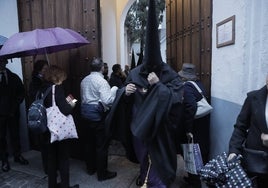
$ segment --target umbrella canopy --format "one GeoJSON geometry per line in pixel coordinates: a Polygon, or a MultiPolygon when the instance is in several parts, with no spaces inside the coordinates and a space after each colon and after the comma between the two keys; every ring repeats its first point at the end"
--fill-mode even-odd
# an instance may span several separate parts
{"type": "Polygon", "coordinates": [[[8,38],[4,37],[5,36],[0,35],[0,50],[2,46],[8,38]]]}
{"type": "Polygon", "coordinates": [[[58,27],[54,28],[38,29],[26,32],[20,32],[13,35],[5,42],[0,51],[0,56],[8,59],[11,58],[28,56],[53,53],[60,51],[79,47],[83,45],[89,44],[89,41],[82,36],[78,33],[70,29],[66,29],[58,27]]]}

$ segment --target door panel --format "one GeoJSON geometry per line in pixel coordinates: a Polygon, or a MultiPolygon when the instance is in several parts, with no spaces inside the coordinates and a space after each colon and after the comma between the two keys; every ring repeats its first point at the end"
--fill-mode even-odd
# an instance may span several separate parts
{"type": "MultiPolygon", "coordinates": [[[[172,62],[173,63],[167,62],[178,72],[182,66],[182,64],[187,62],[195,64],[197,69],[197,75],[203,83],[209,95],[210,95],[211,75],[211,40],[212,29],[211,25],[212,7],[212,0],[176,0],[176,8],[167,8],[167,15],[174,14],[174,10],[176,16],[170,18],[169,23],[171,24],[170,28],[175,28],[171,25],[176,23],[176,35],[175,39],[176,43],[176,52],[174,55],[174,45],[171,41],[167,43],[167,59],[172,59],[176,60],[176,63],[172,62]]],[[[171,37],[172,34],[169,33],[171,37]]]]}
{"type": "Polygon", "coordinates": [[[166,0],[166,11],[167,9],[166,14],[166,35],[167,51],[166,49],[167,57],[167,63],[170,64],[171,64],[171,56],[172,58],[171,49],[171,34],[172,36],[171,29],[171,3],[170,1],[172,0],[166,0]]]}

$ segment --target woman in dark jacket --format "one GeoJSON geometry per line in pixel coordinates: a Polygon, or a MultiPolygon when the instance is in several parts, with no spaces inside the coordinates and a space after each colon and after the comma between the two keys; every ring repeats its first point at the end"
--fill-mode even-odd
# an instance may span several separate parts
{"type": "MultiPolygon", "coordinates": [[[[197,79],[196,75],[195,66],[192,64],[184,63],[181,71],[178,73],[184,82],[184,99],[183,103],[184,105],[184,109],[183,126],[186,133],[187,139],[193,139],[194,143],[198,143],[199,144],[203,161],[204,164],[208,162],[209,154],[209,145],[210,141],[209,128],[210,124],[209,119],[209,115],[196,119],[195,114],[197,110],[197,102],[201,100],[202,96],[192,83],[188,81],[194,82],[202,91],[202,92],[205,97],[205,92],[203,84],[197,79]]],[[[184,178],[187,182],[195,187],[201,187],[201,182],[198,175],[195,175],[188,173],[188,177],[184,178]]]]}
{"type": "Polygon", "coordinates": [[[243,163],[248,175],[252,177],[256,176],[257,188],[263,188],[267,187],[268,183],[268,147],[266,144],[266,140],[265,136],[268,132],[268,109],[267,97],[268,81],[268,74],[266,80],[266,86],[265,86],[258,90],[252,91],[248,93],[239,115],[238,114],[237,120],[234,126],[234,130],[231,137],[229,145],[229,155],[228,159],[231,160],[235,155],[242,154],[243,158],[243,163]],[[258,152],[265,152],[260,157],[256,154],[252,154],[252,158],[247,157],[248,152],[245,151],[249,149],[258,152]]]}
{"type": "MultiPolygon", "coordinates": [[[[55,141],[57,142],[50,143],[50,132],[46,132],[46,141],[48,149],[48,188],[54,188],[58,186],[61,188],[69,188],[69,146],[69,140],[55,141]],[[59,170],[61,182],[57,186],[57,170],[59,170]]],[[[67,102],[62,83],[66,78],[67,76],[63,70],[56,66],[50,66],[46,72],[44,77],[47,82],[44,87],[44,91],[53,85],[55,85],[55,100],[56,104],[61,112],[65,115],[71,114],[73,107],[67,102]]],[[[52,107],[52,90],[46,98],[44,102],[46,108],[52,107]]],[[[79,187],[79,185],[75,185],[71,187],[79,187]]]]}

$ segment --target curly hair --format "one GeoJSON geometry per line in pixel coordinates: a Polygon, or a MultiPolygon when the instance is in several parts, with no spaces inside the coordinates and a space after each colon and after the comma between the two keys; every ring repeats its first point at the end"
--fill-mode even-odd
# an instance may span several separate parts
{"type": "Polygon", "coordinates": [[[46,80],[55,84],[59,82],[60,82],[64,81],[67,77],[67,75],[65,71],[61,68],[55,65],[53,65],[49,67],[44,76],[45,80],[46,80]]]}

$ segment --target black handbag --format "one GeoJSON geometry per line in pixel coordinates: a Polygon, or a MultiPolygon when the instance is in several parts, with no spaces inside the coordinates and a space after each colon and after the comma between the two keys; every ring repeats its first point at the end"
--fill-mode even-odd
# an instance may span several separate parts
{"type": "Polygon", "coordinates": [[[267,174],[268,172],[268,153],[264,151],[251,149],[245,147],[245,143],[243,143],[243,152],[242,154],[243,158],[242,163],[246,171],[253,173],[267,174]]]}

